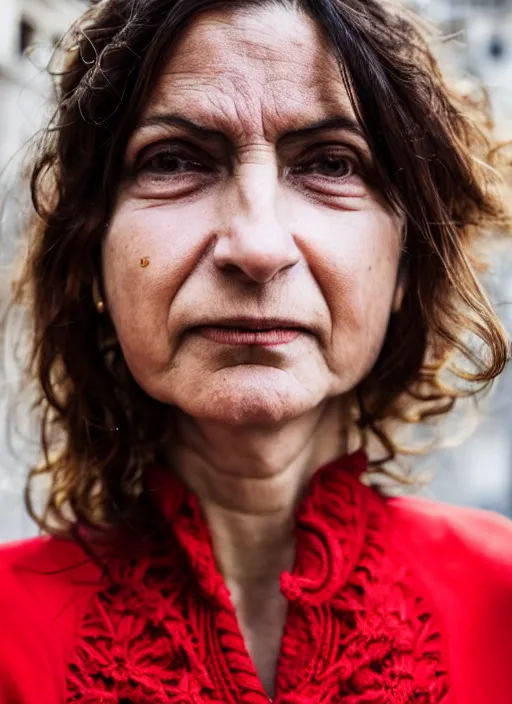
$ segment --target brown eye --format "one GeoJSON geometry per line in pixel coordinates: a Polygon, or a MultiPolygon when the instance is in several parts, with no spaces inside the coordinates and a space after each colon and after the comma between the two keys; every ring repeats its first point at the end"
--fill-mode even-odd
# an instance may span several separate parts
{"type": "Polygon", "coordinates": [[[352,171],[352,163],[346,157],[327,157],[327,158],[318,162],[318,168],[328,176],[337,177],[339,178],[351,175],[352,171]]]}
{"type": "Polygon", "coordinates": [[[203,161],[197,158],[197,155],[182,146],[165,144],[158,144],[143,150],[136,161],[135,168],[135,172],[140,175],[146,175],[160,177],[180,177],[185,176],[191,172],[210,172],[211,168],[203,161]]]}
{"type": "Polygon", "coordinates": [[[144,164],[144,168],[149,169],[155,172],[164,173],[172,173],[180,170],[180,167],[187,163],[182,159],[171,153],[164,153],[166,152],[155,155],[144,164]]]}
{"type": "Polygon", "coordinates": [[[190,171],[196,171],[206,167],[198,161],[169,151],[163,151],[150,156],[143,160],[139,167],[139,171],[150,172],[163,175],[168,175],[181,174],[190,171]]]}
{"type": "Polygon", "coordinates": [[[329,178],[342,179],[352,176],[354,172],[354,165],[351,159],[347,155],[326,154],[320,155],[309,161],[298,166],[296,172],[303,174],[310,173],[315,173],[329,178]]]}

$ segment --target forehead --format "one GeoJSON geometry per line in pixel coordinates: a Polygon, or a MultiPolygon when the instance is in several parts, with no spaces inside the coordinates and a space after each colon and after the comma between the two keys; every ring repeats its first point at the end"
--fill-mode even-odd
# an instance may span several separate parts
{"type": "Polygon", "coordinates": [[[271,141],[282,128],[298,128],[305,122],[319,120],[332,113],[354,116],[337,61],[320,29],[312,19],[305,15],[289,9],[270,6],[248,10],[215,11],[202,14],[190,25],[180,39],[159,76],[142,117],[171,107],[186,113],[189,117],[214,128],[230,131],[240,139],[263,134],[271,141]]]}

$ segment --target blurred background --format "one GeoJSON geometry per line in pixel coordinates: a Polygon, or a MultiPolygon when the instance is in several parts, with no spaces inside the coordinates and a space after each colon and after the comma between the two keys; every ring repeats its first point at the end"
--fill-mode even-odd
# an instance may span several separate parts
{"type": "MultiPolygon", "coordinates": [[[[87,5],[80,0],[0,0],[0,215],[1,219],[0,256],[0,315],[10,300],[9,272],[16,257],[20,215],[26,207],[26,193],[19,190],[19,172],[22,153],[30,138],[45,122],[51,112],[51,89],[45,70],[53,48],[63,33],[87,5]]],[[[435,47],[447,72],[470,86],[475,78],[487,87],[500,135],[511,138],[512,112],[512,0],[410,0],[409,5],[422,15],[438,24],[445,39],[435,47]]],[[[510,366],[498,382],[475,431],[461,443],[457,433],[445,439],[458,447],[447,447],[416,462],[418,469],[435,472],[433,482],[419,493],[426,496],[463,505],[471,505],[494,510],[512,517],[512,372],[510,366]]],[[[13,403],[18,393],[19,372],[11,353],[19,324],[0,330],[0,447],[0,542],[34,535],[37,529],[25,513],[22,495],[28,465],[37,456],[38,427],[25,406],[22,417],[13,416],[13,403]]],[[[512,335],[512,255],[501,252],[493,257],[487,283],[500,316],[512,335]]]]}

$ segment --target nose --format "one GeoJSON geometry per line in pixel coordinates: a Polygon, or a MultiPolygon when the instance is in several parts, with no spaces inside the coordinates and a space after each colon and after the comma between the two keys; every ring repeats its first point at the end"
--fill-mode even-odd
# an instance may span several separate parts
{"type": "Polygon", "coordinates": [[[235,179],[221,205],[222,223],[217,232],[217,238],[214,250],[214,259],[216,266],[246,282],[266,283],[272,280],[281,272],[297,264],[302,256],[292,234],[285,224],[284,204],[279,202],[279,184],[275,168],[269,165],[253,164],[242,168],[235,179]]]}

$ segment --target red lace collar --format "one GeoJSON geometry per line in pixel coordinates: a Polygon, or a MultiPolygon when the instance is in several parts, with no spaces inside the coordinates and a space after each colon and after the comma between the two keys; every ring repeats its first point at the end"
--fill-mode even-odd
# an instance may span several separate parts
{"type": "MultiPolygon", "coordinates": [[[[360,475],[368,468],[365,452],[361,450],[322,466],[313,476],[306,496],[298,507],[295,521],[296,551],[295,566],[292,573],[282,573],[281,590],[288,600],[318,605],[329,600],[342,589],[360,557],[363,548],[367,523],[365,507],[365,493],[361,491],[360,475]]],[[[230,597],[222,576],[217,569],[210,532],[198,499],[177,477],[161,467],[153,466],[148,473],[148,490],[154,493],[156,501],[188,558],[191,567],[206,597],[229,609],[230,597]]]]}
{"type": "MultiPolygon", "coordinates": [[[[448,704],[448,677],[438,620],[425,593],[390,539],[387,510],[380,496],[362,485],[359,474],[367,468],[364,453],[344,457],[318,470],[296,515],[296,563],[291,574],[282,574],[281,587],[290,602],[278,664],[276,703],[283,704],[366,704],[370,702],[401,704],[448,704]]],[[[169,536],[141,546],[141,555],[133,559],[124,553],[111,561],[109,583],[96,595],[81,625],[76,646],[68,668],[68,704],[120,704],[124,702],[154,702],[160,704],[267,704],[268,700],[247,651],[229,595],[216,566],[209,531],[197,499],[174,476],[155,467],[148,473],[149,485],[170,527],[169,536]]]]}

